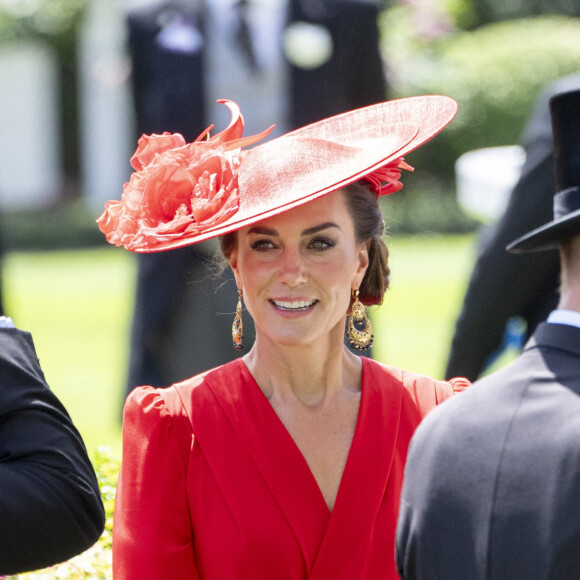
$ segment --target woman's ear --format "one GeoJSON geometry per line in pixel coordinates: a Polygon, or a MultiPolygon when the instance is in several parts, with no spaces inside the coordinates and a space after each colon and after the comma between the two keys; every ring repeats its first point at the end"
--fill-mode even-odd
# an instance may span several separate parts
{"type": "Polygon", "coordinates": [[[369,265],[369,249],[367,241],[361,243],[358,249],[358,265],[356,273],[356,288],[360,287],[361,284],[369,265]]]}
{"type": "Polygon", "coordinates": [[[234,275],[236,282],[238,288],[242,288],[242,286],[238,266],[238,250],[236,246],[231,252],[229,259],[230,267],[234,275]]]}

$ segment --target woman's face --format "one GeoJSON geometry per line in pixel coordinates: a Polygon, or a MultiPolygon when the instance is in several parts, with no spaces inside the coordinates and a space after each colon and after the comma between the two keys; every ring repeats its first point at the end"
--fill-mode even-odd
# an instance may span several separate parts
{"type": "Polygon", "coordinates": [[[238,285],[243,290],[245,305],[253,318],[259,334],[279,344],[293,346],[309,344],[331,333],[337,333],[342,341],[345,318],[350,302],[352,290],[360,286],[368,264],[367,244],[356,242],[353,221],[347,209],[343,191],[338,191],[278,216],[270,218],[237,232],[237,244],[230,257],[230,263],[238,285]]]}

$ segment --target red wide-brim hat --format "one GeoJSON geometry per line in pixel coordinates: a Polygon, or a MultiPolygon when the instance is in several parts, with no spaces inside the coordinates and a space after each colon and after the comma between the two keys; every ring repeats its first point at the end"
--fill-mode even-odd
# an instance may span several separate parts
{"type": "Polygon", "coordinates": [[[230,108],[232,120],[225,130],[210,138],[208,128],[194,143],[186,143],[180,134],[142,136],[131,163],[135,171],[124,187],[121,200],[107,201],[104,212],[97,221],[109,242],[136,252],[156,252],[182,247],[226,234],[302,205],[361,179],[367,180],[378,196],[400,190],[400,169],[412,169],[404,163],[403,157],[436,135],[452,120],[457,111],[457,103],[449,97],[431,95],[394,100],[354,110],[325,119],[249,149],[241,149],[265,137],[271,129],[252,137],[242,137],[243,118],[236,104],[230,101],[220,101],[230,108]]]}

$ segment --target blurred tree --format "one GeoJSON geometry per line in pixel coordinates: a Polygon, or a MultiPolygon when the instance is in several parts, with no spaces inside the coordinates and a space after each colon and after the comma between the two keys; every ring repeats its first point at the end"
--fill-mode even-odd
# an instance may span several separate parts
{"type": "Polygon", "coordinates": [[[63,140],[62,159],[63,171],[71,190],[63,192],[76,194],[79,174],[79,128],[77,74],[77,42],[80,26],[86,5],[89,0],[0,0],[0,47],[2,43],[30,39],[39,40],[54,48],[57,55],[59,67],[60,112],[61,131],[63,140]]]}
{"type": "MultiPolygon", "coordinates": [[[[452,215],[447,205],[442,204],[441,195],[455,196],[454,165],[459,156],[472,149],[518,143],[523,126],[540,91],[549,83],[563,76],[580,71],[580,17],[553,14],[515,19],[509,18],[473,29],[475,0],[399,0],[381,15],[382,46],[393,98],[424,94],[446,94],[458,100],[460,110],[455,120],[437,138],[409,156],[409,162],[421,169],[405,179],[405,191],[422,191],[421,199],[426,199],[424,192],[437,192],[434,202],[443,209],[442,215],[452,215]]],[[[560,0],[550,4],[552,13],[559,6],[580,12],[580,2],[560,0]]],[[[393,204],[414,203],[417,199],[408,195],[399,197],[393,204]]],[[[530,1],[530,9],[542,4],[530,1]]],[[[436,211],[427,213],[435,218],[436,211]]],[[[458,223],[461,228],[470,224],[458,223]]]]}
{"type": "Polygon", "coordinates": [[[416,153],[432,168],[443,174],[452,172],[454,161],[463,153],[472,149],[517,143],[528,115],[538,94],[549,82],[580,70],[580,19],[560,16],[546,16],[499,22],[482,27],[470,32],[460,31],[435,41],[426,42],[418,49],[408,44],[405,52],[387,57],[393,68],[391,75],[397,96],[408,96],[418,94],[447,94],[459,102],[459,112],[455,120],[432,144],[428,144],[416,153]]]}
{"type": "Polygon", "coordinates": [[[75,26],[87,0],[0,0],[0,41],[10,40],[18,38],[45,38],[59,45],[67,36],[75,26]]]}
{"type": "Polygon", "coordinates": [[[505,20],[518,19],[543,15],[551,15],[580,16],[580,2],[577,0],[470,0],[472,19],[467,28],[473,29],[491,23],[505,20]]]}

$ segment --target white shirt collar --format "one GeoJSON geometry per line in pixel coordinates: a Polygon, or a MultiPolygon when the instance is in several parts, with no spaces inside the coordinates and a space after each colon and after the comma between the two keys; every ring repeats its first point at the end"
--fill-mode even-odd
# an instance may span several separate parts
{"type": "Polygon", "coordinates": [[[576,311],[561,309],[553,310],[548,317],[547,322],[549,323],[564,324],[572,326],[580,327],[580,312],[576,311]]]}

